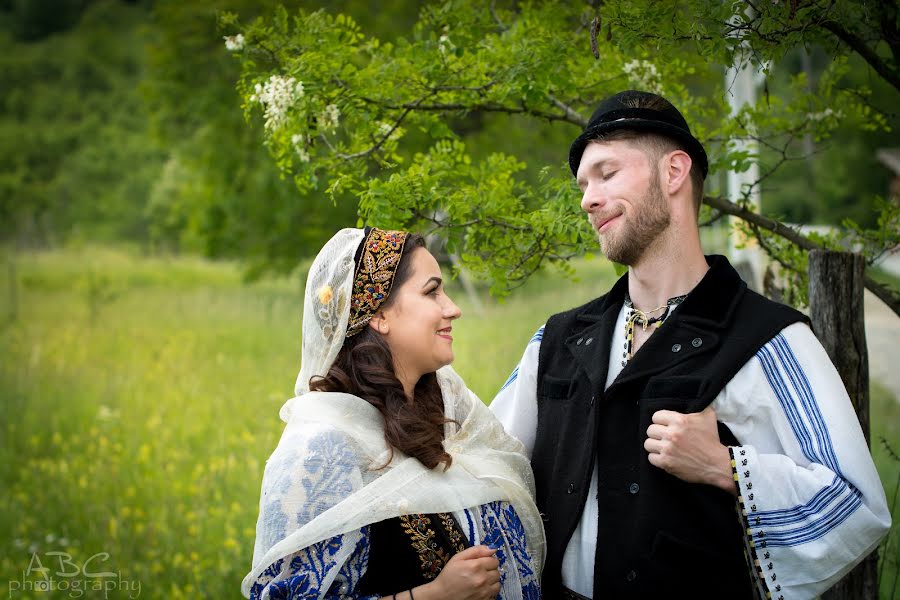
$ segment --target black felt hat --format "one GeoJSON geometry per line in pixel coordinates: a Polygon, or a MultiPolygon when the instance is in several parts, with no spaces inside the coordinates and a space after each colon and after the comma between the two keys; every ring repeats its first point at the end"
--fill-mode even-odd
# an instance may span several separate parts
{"type": "Polygon", "coordinates": [[[569,166],[574,176],[576,174],[585,148],[589,142],[604,133],[619,129],[627,129],[652,132],[672,138],[683,145],[684,149],[691,157],[695,165],[700,168],[705,179],[708,172],[708,161],[706,153],[702,145],[691,133],[687,123],[681,113],[670,103],[660,96],[647,92],[628,90],[614,95],[602,101],[591,117],[584,131],[571,145],[569,155],[569,166]],[[663,106],[661,109],[643,108],[635,108],[635,106],[646,106],[651,105],[663,106]]]}

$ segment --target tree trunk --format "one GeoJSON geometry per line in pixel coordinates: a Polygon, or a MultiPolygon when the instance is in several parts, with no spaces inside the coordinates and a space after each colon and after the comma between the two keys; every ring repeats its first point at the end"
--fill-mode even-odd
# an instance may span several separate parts
{"type": "MultiPolygon", "coordinates": [[[[809,287],[810,315],[813,329],[840,375],[854,407],[867,442],[870,443],[869,388],[868,359],[864,325],[864,258],[857,254],[817,250],[809,254],[809,287]]],[[[853,600],[878,599],[877,549],[867,557],[831,589],[821,596],[825,600],[853,600]]]]}

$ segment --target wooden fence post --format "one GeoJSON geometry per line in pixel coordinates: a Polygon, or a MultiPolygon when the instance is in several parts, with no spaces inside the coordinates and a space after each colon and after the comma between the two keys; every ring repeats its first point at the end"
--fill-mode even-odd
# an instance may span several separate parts
{"type": "MultiPolygon", "coordinates": [[[[866,441],[870,444],[869,379],[867,350],[864,322],[864,276],[865,262],[861,255],[843,252],[815,250],[809,254],[809,296],[812,327],[840,375],[859,419],[866,441]]],[[[878,599],[877,562],[876,549],[832,588],[821,597],[825,600],[855,600],[878,599]]]]}

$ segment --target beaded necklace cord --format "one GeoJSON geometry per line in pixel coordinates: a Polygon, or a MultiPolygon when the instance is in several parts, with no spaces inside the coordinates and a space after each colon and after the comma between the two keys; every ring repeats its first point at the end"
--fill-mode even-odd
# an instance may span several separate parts
{"type": "Polygon", "coordinates": [[[623,368],[633,357],[633,345],[635,324],[641,325],[643,331],[652,326],[657,329],[663,324],[671,313],[673,308],[683,302],[687,296],[686,294],[678,296],[668,299],[665,305],[645,312],[635,308],[630,297],[626,292],[625,299],[625,307],[630,311],[626,318],[626,323],[625,334],[626,340],[622,363],[623,368]],[[657,317],[651,317],[650,315],[661,310],[665,311],[657,317]]]}

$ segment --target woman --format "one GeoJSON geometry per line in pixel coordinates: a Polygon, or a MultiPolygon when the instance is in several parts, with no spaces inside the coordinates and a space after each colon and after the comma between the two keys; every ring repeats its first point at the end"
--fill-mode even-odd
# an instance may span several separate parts
{"type": "Polygon", "coordinates": [[[297,379],[296,394],[280,411],[286,430],[265,468],[253,566],[241,589],[247,598],[392,598],[402,600],[502,598],[508,600],[540,597],[538,585],[544,550],[542,522],[533,501],[533,477],[520,443],[504,433],[503,428],[448,365],[453,361],[451,324],[461,313],[444,291],[439,266],[418,235],[375,229],[342,229],[324,246],[311,267],[305,291],[301,372],[297,379]]]}

